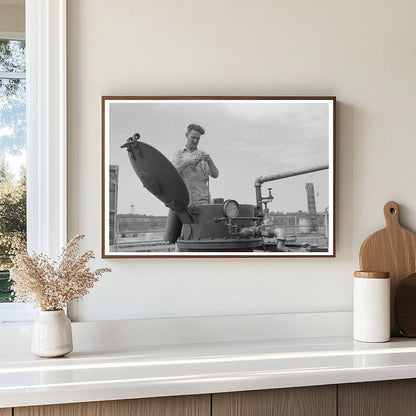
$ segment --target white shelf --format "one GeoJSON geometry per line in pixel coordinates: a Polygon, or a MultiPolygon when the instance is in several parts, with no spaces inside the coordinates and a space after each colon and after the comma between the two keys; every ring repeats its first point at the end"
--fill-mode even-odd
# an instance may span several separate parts
{"type": "Polygon", "coordinates": [[[0,355],[0,407],[5,407],[136,398],[264,389],[410,378],[416,377],[416,340],[397,338],[388,343],[376,344],[367,344],[355,342],[348,337],[321,338],[228,342],[217,342],[179,345],[143,346],[121,350],[75,352],[65,358],[55,359],[36,358],[29,353],[5,353],[0,355]]]}

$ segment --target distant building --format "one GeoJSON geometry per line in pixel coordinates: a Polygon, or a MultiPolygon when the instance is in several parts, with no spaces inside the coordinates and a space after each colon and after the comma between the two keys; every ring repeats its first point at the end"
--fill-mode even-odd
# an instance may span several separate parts
{"type": "Polygon", "coordinates": [[[119,165],[110,165],[109,196],[109,242],[110,246],[117,244],[118,232],[117,212],[118,192],[119,165]]]}
{"type": "Polygon", "coordinates": [[[307,203],[309,216],[310,226],[310,232],[318,232],[317,214],[315,196],[314,188],[314,184],[312,183],[306,183],[305,187],[307,196],[307,203]]]}

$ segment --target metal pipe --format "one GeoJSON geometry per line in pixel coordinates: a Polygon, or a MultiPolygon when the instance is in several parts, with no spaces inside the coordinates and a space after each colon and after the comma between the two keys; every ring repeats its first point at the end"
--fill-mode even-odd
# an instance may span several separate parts
{"type": "Polygon", "coordinates": [[[283,173],[264,176],[257,178],[254,185],[256,190],[256,198],[257,206],[262,212],[262,202],[263,198],[261,194],[261,186],[263,183],[272,181],[305,174],[319,171],[324,170],[329,168],[328,164],[324,165],[320,165],[309,168],[299,170],[283,172],[283,173]]]}
{"type": "MultiPolygon", "coordinates": [[[[233,217],[235,218],[231,218],[231,220],[248,221],[254,221],[259,220],[259,217],[233,217]]],[[[214,218],[214,222],[216,223],[218,222],[230,220],[229,219],[228,217],[222,217],[220,218],[214,218]]]]}

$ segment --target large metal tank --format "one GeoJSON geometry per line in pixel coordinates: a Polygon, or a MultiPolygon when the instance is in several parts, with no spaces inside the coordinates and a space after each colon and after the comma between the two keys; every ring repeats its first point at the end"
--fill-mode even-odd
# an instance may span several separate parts
{"type": "Polygon", "coordinates": [[[178,251],[222,251],[227,252],[240,251],[251,251],[255,248],[262,246],[263,242],[263,238],[256,238],[252,236],[243,237],[238,233],[243,228],[256,226],[255,206],[251,205],[239,205],[239,215],[233,218],[228,218],[224,212],[224,203],[222,204],[199,205],[192,207],[194,223],[183,225],[181,234],[177,242],[178,251]]]}
{"type": "Polygon", "coordinates": [[[261,217],[256,215],[257,207],[253,205],[239,205],[237,201],[229,200],[219,204],[195,205],[189,205],[189,193],[183,180],[171,162],[159,151],[146,143],[139,141],[140,135],[136,133],[122,146],[127,148],[130,161],[135,172],[146,189],[158,198],[172,211],[169,216],[168,224],[175,231],[166,233],[171,236],[178,230],[179,237],[176,241],[178,251],[190,252],[201,251],[208,252],[212,251],[231,252],[251,251],[263,245],[263,238],[253,231],[241,232],[243,230],[254,230],[261,223],[261,217]]]}

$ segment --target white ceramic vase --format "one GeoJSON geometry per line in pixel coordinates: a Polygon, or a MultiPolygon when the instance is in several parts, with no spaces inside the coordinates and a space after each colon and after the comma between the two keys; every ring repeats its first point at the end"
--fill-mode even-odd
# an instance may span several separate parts
{"type": "Polygon", "coordinates": [[[62,309],[57,311],[40,311],[38,317],[35,321],[33,327],[31,350],[32,353],[41,357],[50,357],[48,358],[64,356],[73,350],[72,335],[71,322],[62,309]]]}

